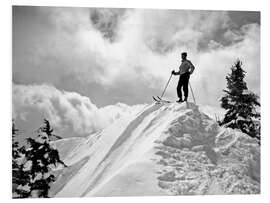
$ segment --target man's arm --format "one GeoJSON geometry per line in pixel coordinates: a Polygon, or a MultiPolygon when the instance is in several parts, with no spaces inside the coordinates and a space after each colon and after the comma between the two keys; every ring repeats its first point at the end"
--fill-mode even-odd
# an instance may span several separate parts
{"type": "Polygon", "coordinates": [[[176,72],[175,76],[176,75],[180,75],[180,71],[176,72]]]}
{"type": "Polygon", "coordinates": [[[180,75],[180,70],[177,72],[173,70],[172,73],[174,75],[180,75]]]}
{"type": "Polygon", "coordinates": [[[190,65],[190,70],[189,71],[191,75],[194,71],[195,69],[195,66],[190,62],[192,61],[188,61],[190,65]]]}

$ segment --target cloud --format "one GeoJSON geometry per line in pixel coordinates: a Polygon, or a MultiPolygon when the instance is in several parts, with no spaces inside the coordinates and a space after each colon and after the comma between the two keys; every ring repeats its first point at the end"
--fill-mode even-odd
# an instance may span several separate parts
{"type": "Polygon", "coordinates": [[[103,129],[120,117],[139,111],[144,105],[130,106],[119,103],[115,105],[112,105],[101,108],[97,108],[97,106],[93,104],[89,98],[74,92],[61,91],[50,85],[13,85],[13,117],[18,124],[23,126],[23,128],[31,131],[40,126],[43,118],[47,118],[52,124],[56,131],[63,137],[80,136],[84,136],[103,129]]]}
{"type": "Polygon", "coordinates": [[[116,33],[117,31],[119,22],[125,13],[125,10],[127,9],[120,9],[114,8],[116,9],[101,8],[103,9],[97,8],[95,8],[90,10],[90,19],[94,27],[99,30],[102,34],[103,37],[107,39],[111,42],[115,41],[115,40],[117,37],[116,33]]]}
{"type": "Polygon", "coordinates": [[[194,56],[194,62],[197,66],[197,70],[192,79],[192,84],[193,82],[196,94],[202,98],[201,101],[203,103],[210,104],[214,105],[214,102],[218,100],[222,93],[222,89],[226,89],[226,82],[225,78],[226,74],[230,72],[230,68],[233,64],[234,61],[238,58],[243,61],[243,68],[247,73],[246,80],[249,88],[253,91],[260,95],[260,27],[256,24],[251,24],[241,27],[241,34],[239,34],[238,38],[242,38],[243,40],[226,47],[223,46],[205,53],[199,53],[194,56]],[[201,92],[207,94],[205,95],[199,93],[201,92]],[[210,97],[206,96],[211,95],[210,97]]]}
{"type": "MultiPolygon", "coordinates": [[[[81,93],[94,99],[93,95],[100,99],[96,102],[103,105],[105,101],[109,103],[114,102],[112,93],[122,92],[122,98],[116,97],[132,104],[149,101],[150,95],[162,91],[172,69],[177,69],[180,63],[180,52],[187,51],[189,57],[196,67],[196,71],[192,77],[192,81],[198,102],[217,105],[217,100],[225,86],[225,75],[229,72],[229,68],[237,58],[242,59],[248,73],[247,78],[249,87],[259,93],[260,45],[260,25],[256,23],[236,24],[230,17],[229,12],[223,11],[160,10],[126,9],[115,9],[59,8],[39,7],[27,10],[27,14],[19,15],[19,10],[23,7],[18,7],[13,23],[14,34],[13,63],[13,77],[15,83],[25,84],[38,83],[50,83],[58,88],[81,93]],[[77,84],[72,86],[66,83],[77,84]]],[[[165,96],[174,99],[176,95],[175,88],[178,79],[174,78],[165,96]]]]}

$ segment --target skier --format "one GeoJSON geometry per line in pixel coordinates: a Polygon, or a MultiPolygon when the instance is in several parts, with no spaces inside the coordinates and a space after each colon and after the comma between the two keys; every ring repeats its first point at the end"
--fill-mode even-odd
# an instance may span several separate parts
{"type": "Polygon", "coordinates": [[[176,102],[180,102],[187,101],[188,95],[188,85],[190,76],[193,72],[195,68],[191,61],[187,60],[187,54],[188,53],[184,52],[181,54],[182,62],[180,66],[178,72],[172,71],[172,75],[180,75],[179,80],[177,87],[177,93],[179,100],[176,102]],[[184,100],[182,100],[182,88],[183,86],[184,96],[184,100]]]}

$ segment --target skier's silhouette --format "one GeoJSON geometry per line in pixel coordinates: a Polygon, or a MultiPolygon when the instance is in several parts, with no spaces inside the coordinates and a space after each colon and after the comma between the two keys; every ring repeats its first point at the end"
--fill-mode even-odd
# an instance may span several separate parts
{"type": "Polygon", "coordinates": [[[180,75],[178,84],[177,89],[177,94],[179,98],[180,99],[176,102],[183,102],[182,97],[182,88],[183,86],[184,96],[184,101],[187,101],[188,95],[188,85],[190,76],[193,72],[195,68],[191,61],[187,60],[187,54],[188,53],[184,52],[181,54],[182,60],[182,62],[179,68],[179,71],[177,72],[173,70],[172,73],[172,75],[180,75]]]}

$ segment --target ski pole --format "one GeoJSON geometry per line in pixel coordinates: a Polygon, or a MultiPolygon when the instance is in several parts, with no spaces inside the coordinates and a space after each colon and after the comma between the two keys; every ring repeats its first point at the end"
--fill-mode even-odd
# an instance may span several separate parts
{"type": "Polygon", "coordinates": [[[196,103],[194,95],[190,82],[189,83],[189,84],[193,98],[195,105],[196,103]]]}
{"type": "Polygon", "coordinates": [[[167,88],[172,76],[172,74],[171,74],[169,79],[165,87],[165,89],[164,89],[162,94],[161,97],[162,98],[167,88]]]}

